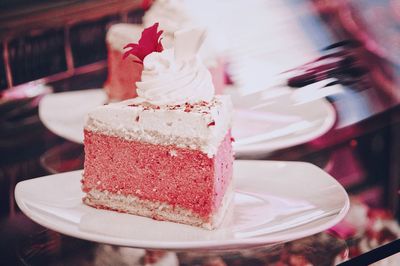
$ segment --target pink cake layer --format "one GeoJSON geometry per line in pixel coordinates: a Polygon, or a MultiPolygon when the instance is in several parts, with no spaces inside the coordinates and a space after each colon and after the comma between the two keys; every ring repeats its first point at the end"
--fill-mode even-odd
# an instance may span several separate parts
{"type": "Polygon", "coordinates": [[[109,46],[108,49],[108,77],[104,87],[108,96],[110,100],[118,101],[136,97],[137,96],[136,89],[136,82],[140,80],[143,67],[141,64],[133,62],[133,58],[132,57],[122,60],[123,56],[122,52],[113,48],[109,46]]]}
{"type": "Polygon", "coordinates": [[[232,175],[233,157],[230,131],[226,135],[214,157],[210,158],[201,151],[177,147],[173,145],[165,146],[127,140],[117,137],[100,134],[85,130],[85,157],[84,174],[82,182],[84,193],[92,190],[105,191],[127,196],[131,195],[141,199],[162,202],[191,211],[196,214],[207,219],[220,208],[223,197],[230,183],[232,175]]]}

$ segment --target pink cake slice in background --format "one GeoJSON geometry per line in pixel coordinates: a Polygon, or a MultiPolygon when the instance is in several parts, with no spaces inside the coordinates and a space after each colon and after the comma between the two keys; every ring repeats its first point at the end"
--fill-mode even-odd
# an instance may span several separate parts
{"type": "Polygon", "coordinates": [[[123,49],[125,45],[131,42],[133,43],[137,42],[140,38],[142,30],[142,27],[137,25],[120,23],[111,26],[107,33],[106,40],[108,55],[107,63],[108,65],[108,74],[107,79],[104,85],[104,88],[110,101],[119,101],[136,97],[137,95],[135,82],[140,81],[141,73],[144,65],[136,63],[131,57],[129,60],[122,60],[124,51],[123,49]]]}
{"type": "Polygon", "coordinates": [[[145,216],[159,220],[165,220],[212,229],[220,224],[232,196],[232,178],[233,156],[230,132],[232,107],[228,96],[217,96],[210,102],[202,102],[191,104],[158,106],[149,104],[136,104],[134,99],[102,106],[89,113],[85,129],[85,162],[82,183],[85,194],[84,202],[90,206],[145,216]]]}

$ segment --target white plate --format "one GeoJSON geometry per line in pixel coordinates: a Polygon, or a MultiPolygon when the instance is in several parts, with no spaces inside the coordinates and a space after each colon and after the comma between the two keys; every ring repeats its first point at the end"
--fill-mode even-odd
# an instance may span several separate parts
{"type": "Polygon", "coordinates": [[[107,102],[107,96],[102,89],[91,89],[89,90],[71,91],[46,95],[39,103],[39,116],[44,125],[51,131],[57,135],[76,143],[83,143],[83,129],[85,118],[85,116],[90,110],[107,102]]]}
{"type": "Polygon", "coordinates": [[[82,204],[81,180],[81,171],[68,172],[24,181],[17,184],[15,191],[15,197],[18,205],[27,216],[41,225],[70,236],[93,241],[124,246],[160,249],[237,248],[292,240],[318,233],[331,227],[340,221],[348,211],[349,205],[348,196],[342,186],[333,178],[312,164],[297,162],[249,161],[234,161],[234,177],[236,185],[234,201],[220,229],[210,231],[190,226],[109,211],[95,209],[82,204]]]}
{"type": "Polygon", "coordinates": [[[232,97],[235,108],[234,115],[232,133],[236,141],[233,148],[238,156],[249,155],[266,154],[273,151],[305,143],[321,136],[331,129],[335,122],[336,118],[336,113],[332,105],[323,98],[304,102],[299,102],[295,97],[299,91],[288,88],[280,88],[276,89],[271,89],[245,96],[239,97],[232,97]]]}
{"type": "MultiPolygon", "coordinates": [[[[234,97],[235,111],[233,129],[233,134],[237,142],[234,147],[237,156],[260,154],[264,154],[272,151],[297,145],[310,141],[324,134],[333,126],[336,117],[333,107],[326,101],[321,99],[306,103],[297,105],[287,96],[274,98],[273,104],[260,106],[265,100],[261,98],[251,97],[242,98],[234,97]],[[243,138],[262,136],[267,134],[265,140],[243,145],[239,145],[243,138]]],[[[58,93],[45,96],[39,104],[39,115],[41,120],[48,129],[60,136],[74,142],[83,143],[83,127],[85,114],[93,108],[106,102],[106,95],[102,89],[87,90],[58,93]]]]}

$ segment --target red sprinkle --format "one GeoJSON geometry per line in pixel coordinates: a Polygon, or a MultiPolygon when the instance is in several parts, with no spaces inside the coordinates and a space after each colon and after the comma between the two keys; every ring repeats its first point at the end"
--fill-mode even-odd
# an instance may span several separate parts
{"type": "Polygon", "coordinates": [[[215,126],[215,121],[210,122],[207,126],[207,127],[214,126],[215,126]]]}
{"type": "Polygon", "coordinates": [[[232,136],[231,138],[231,142],[235,142],[235,140],[232,136]]]}
{"type": "Polygon", "coordinates": [[[137,116],[135,120],[137,121],[135,122],[139,122],[139,116],[137,116]]]}

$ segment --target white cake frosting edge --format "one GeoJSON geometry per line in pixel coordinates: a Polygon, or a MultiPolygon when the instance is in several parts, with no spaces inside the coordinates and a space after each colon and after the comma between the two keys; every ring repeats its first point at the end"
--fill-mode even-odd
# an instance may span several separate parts
{"type": "Polygon", "coordinates": [[[160,106],[159,109],[151,108],[147,108],[142,104],[136,105],[137,99],[130,99],[122,102],[114,103],[98,107],[87,114],[85,125],[85,130],[91,131],[95,133],[119,137],[127,140],[140,141],[152,144],[161,145],[174,145],[181,148],[187,148],[201,151],[211,158],[215,155],[221,142],[222,142],[231,127],[232,115],[232,104],[229,96],[225,95],[216,95],[212,102],[204,106],[193,109],[186,113],[184,105],[172,111],[168,106],[160,106]]]}
{"type": "Polygon", "coordinates": [[[119,51],[123,51],[123,49],[127,44],[132,43],[138,43],[139,40],[141,36],[141,34],[144,28],[141,25],[124,23],[118,23],[113,25],[112,25],[107,32],[106,37],[106,41],[111,47],[112,48],[119,51]]]}

